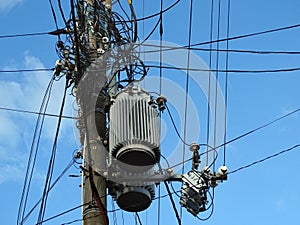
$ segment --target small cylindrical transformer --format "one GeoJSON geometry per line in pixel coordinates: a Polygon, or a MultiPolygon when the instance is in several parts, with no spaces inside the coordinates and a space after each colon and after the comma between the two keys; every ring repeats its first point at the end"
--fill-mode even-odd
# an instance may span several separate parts
{"type": "Polygon", "coordinates": [[[158,119],[158,112],[155,103],[152,101],[149,93],[137,87],[130,86],[130,87],[124,89],[118,93],[112,101],[112,105],[109,114],[110,123],[109,130],[109,147],[110,155],[116,159],[120,167],[126,169],[138,167],[139,169],[143,168],[147,170],[158,162],[160,158],[160,152],[159,145],[160,141],[158,119]]]}

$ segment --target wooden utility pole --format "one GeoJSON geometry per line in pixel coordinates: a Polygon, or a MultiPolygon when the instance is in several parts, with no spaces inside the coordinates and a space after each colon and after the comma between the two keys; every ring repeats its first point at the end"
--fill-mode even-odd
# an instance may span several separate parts
{"type": "MultiPolygon", "coordinates": [[[[83,109],[83,115],[86,119],[86,132],[89,134],[85,136],[83,168],[87,169],[83,173],[82,191],[83,211],[83,225],[108,225],[108,221],[105,214],[104,209],[106,209],[106,179],[98,174],[94,173],[94,169],[106,170],[106,150],[102,143],[102,140],[106,139],[106,126],[105,103],[105,97],[99,93],[95,93],[94,87],[89,87],[89,97],[94,99],[88,102],[96,102],[96,110],[94,105],[89,103],[85,104],[85,109],[83,109]],[[98,203],[94,193],[93,186],[96,188],[101,203],[104,208],[100,211],[98,203]],[[95,126],[95,121],[97,125],[95,126]],[[92,178],[92,183],[90,175],[92,178]]],[[[88,37],[89,35],[90,59],[97,59],[97,42],[94,32],[89,31],[88,37]]],[[[94,85],[100,85],[105,84],[106,78],[105,70],[97,74],[97,79],[93,78],[98,83],[94,85]]],[[[86,3],[94,7],[95,5],[95,0],[87,0],[86,3]]],[[[111,0],[105,0],[106,7],[111,8],[111,0]]]]}

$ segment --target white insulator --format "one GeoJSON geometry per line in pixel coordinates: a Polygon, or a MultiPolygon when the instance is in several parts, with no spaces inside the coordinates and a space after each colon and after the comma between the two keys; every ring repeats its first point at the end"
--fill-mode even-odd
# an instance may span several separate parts
{"type": "Polygon", "coordinates": [[[117,159],[119,163],[121,162],[120,167],[132,168],[132,166],[136,167],[140,170],[147,170],[160,160],[160,154],[159,145],[160,141],[158,119],[158,113],[156,108],[152,101],[149,93],[136,87],[130,87],[123,90],[117,94],[110,109],[110,119],[109,142],[109,146],[110,154],[117,159]]]}

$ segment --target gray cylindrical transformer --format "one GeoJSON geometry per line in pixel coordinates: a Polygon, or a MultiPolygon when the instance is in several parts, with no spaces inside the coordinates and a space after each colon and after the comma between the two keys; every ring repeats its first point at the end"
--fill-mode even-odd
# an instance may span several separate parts
{"type": "Polygon", "coordinates": [[[138,87],[129,87],[119,92],[113,100],[110,110],[109,145],[110,155],[116,158],[121,168],[131,168],[134,166],[147,170],[159,161],[160,157],[160,152],[159,145],[160,141],[158,119],[158,112],[153,102],[152,103],[150,94],[138,87]]]}

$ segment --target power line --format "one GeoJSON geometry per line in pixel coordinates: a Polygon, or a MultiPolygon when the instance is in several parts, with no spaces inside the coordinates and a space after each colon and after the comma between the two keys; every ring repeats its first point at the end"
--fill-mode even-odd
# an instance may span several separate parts
{"type": "MultiPolygon", "coordinates": [[[[54,21],[57,31],[59,29],[58,26],[56,14],[51,0],[49,0],[49,2],[50,6],[54,21]]],[[[60,38],[60,34],[58,34],[59,40],[60,38]]]]}
{"type": "MultiPolygon", "coordinates": [[[[239,35],[227,38],[213,40],[191,44],[190,47],[192,47],[204,45],[221,42],[234,40],[241,39],[249,37],[257,36],[281,31],[293,29],[300,27],[300,24],[294,24],[296,25],[292,25],[268,30],[257,32],[241,35],[239,35]]],[[[189,47],[189,45],[185,45],[185,46],[176,47],[170,46],[163,46],[166,48],[161,51],[167,51],[179,49],[184,49],[189,47]]],[[[146,46],[155,47],[159,47],[158,45],[152,44],[143,44],[146,46]]],[[[157,50],[153,51],[148,51],[151,52],[156,52],[157,50]]]]}
{"type": "Polygon", "coordinates": [[[73,211],[82,207],[86,205],[89,205],[90,203],[91,202],[83,204],[82,204],[67,210],[63,212],[48,218],[40,222],[35,224],[36,225],[40,225],[45,222],[47,222],[54,219],[64,215],[73,211]]]}
{"type": "MultiPolygon", "coordinates": [[[[289,68],[275,69],[257,70],[250,70],[232,69],[227,70],[225,69],[209,69],[193,68],[181,67],[167,66],[163,66],[161,67],[165,69],[176,70],[192,71],[201,72],[210,72],[229,73],[271,73],[290,72],[299,71],[300,69],[300,67],[289,68]]],[[[155,65],[145,64],[146,67],[153,68],[160,68],[160,66],[155,65]]]]}
{"type": "Polygon", "coordinates": [[[9,38],[23,37],[30,36],[36,36],[49,35],[50,32],[38,32],[34,33],[30,33],[18,34],[4,35],[0,35],[0,39],[9,38]]]}
{"type": "Polygon", "coordinates": [[[42,197],[39,214],[38,217],[37,224],[42,224],[42,222],[44,218],[48,196],[51,185],[52,175],[53,177],[54,164],[56,156],[58,137],[61,125],[63,111],[64,109],[67,91],[68,85],[68,81],[66,78],[66,80],[63,97],[60,109],[58,123],[57,121],[57,126],[55,134],[54,141],[50,158],[48,165],[48,169],[42,197]]]}
{"type": "MultiPolygon", "coordinates": [[[[294,114],[299,112],[300,110],[300,108],[299,108],[295,110],[269,122],[262,125],[256,128],[242,134],[220,145],[205,152],[200,154],[200,156],[201,156],[208,153],[206,152],[215,151],[219,148],[229,144],[247,136],[258,131],[271,125],[281,120],[294,114]]],[[[170,168],[174,168],[182,164],[192,160],[194,158],[192,157],[174,165],[167,167],[170,168]]]]}
{"type": "MultiPolygon", "coordinates": [[[[0,110],[10,111],[13,112],[26,113],[30,114],[43,115],[51,117],[55,117],[59,118],[59,115],[46,113],[37,112],[25,110],[17,109],[8,108],[4,107],[0,107],[0,110]]],[[[69,119],[78,119],[77,117],[67,116],[62,116],[62,118],[69,119]]]]}
{"type": "Polygon", "coordinates": [[[141,221],[141,219],[138,213],[136,211],[135,214],[136,215],[139,222],[139,225],[143,225],[141,221]]]}
{"type": "Polygon", "coordinates": [[[280,155],[291,151],[299,147],[300,147],[300,144],[296,144],[298,145],[294,145],[294,146],[287,149],[283,150],[279,152],[266,157],[259,160],[253,162],[244,166],[238,168],[228,173],[231,174],[232,174],[247,168],[251,167],[255,165],[263,162],[267,160],[271,159],[280,155]]]}
{"type": "Polygon", "coordinates": [[[215,148],[216,149],[229,144],[244,137],[256,132],[260,130],[273,124],[274,123],[279,121],[287,117],[299,112],[300,110],[300,108],[297,109],[280,117],[274,120],[260,126],[245,133],[237,137],[230,140],[215,148]]]}
{"type": "MultiPolygon", "coordinates": [[[[191,48],[186,48],[184,49],[199,51],[210,51],[230,53],[240,53],[257,54],[278,54],[295,55],[299,55],[300,53],[300,51],[282,51],[272,50],[274,51],[268,50],[260,50],[242,49],[227,49],[227,46],[226,49],[213,49],[205,48],[189,47],[191,48]]],[[[163,46],[166,48],[169,46],[163,46]]],[[[228,39],[226,42],[229,41],[228,39]]],[[[180,49],[179,46],[178,49],[180,49]]],[[[175,48],[174,50],[176,50],[175,48]]]]}
{"type": "Polygon", "coordinates": [[[34,36],[41,36],[46,35],[59,36],[61,34],[68,34],[68,31],[64,29],[62,29],[56,28],[58,29],[53,31],[47,32],[40,32],[30,33],[16,34],[0,35],[0,39],[13,38],[23,37],[34,36]]]}
{"type": "Polygon", "coordinates": [[[36,69],[27,69],[11,70],[0,70],[0,73],[11,73],[26,72],[35,72],[50,71],[54,71],[55,68],[38,68],[36,69]]]}
{"type": "MultiPolygon", "coordinates": [[[[21,198],[19,205],[17,219],[17,225],[22,225],[26,208],[32,179],[36,161],[41,136],[44,122],[45,116],[38,115],[38,118],[37,118],[34,132],[30,149],[26,170],[21,198]]],[[[50,98],[52,88],[54,80],[54,77],[52,77],[46,89],[39,112],[41,113],[45,113],[47,109],[50,98]]]]}
{"type": "MultiPolygon", "coordinates": [[[[73,166],[75,161],[74,156],[71,161],[70,161],[66,167],[56,179],[51,185],[49,189],[49,193],[53,188],[64,175],[70,168],[71,168],[72,164],[73,166]]],[[[27,214],[23,219],[22,218],[21,224],[24,224],[28,218],[36,208],[42,200],[42,198],[40,198],[27,214]]]]}
{"type": "Polygon", "coordinates": [[[177,210],[176,207],[174,200],[172,196],[172,194],[168,185],[166,181],[164,181],[165,186],[167,191],[169,195],[170,200],[174,211],[178,222],[178,225],[179,225],[183,224],[181,223],[181,219],[177,210]]]}
{"type": "MultiPolygon", "coordinates": [[[[223,141],[226,142],[227,138],[227,118],[228,100],[228,85],[229,75],[227,71],[225,75],[225,107],[224,118],[224,126],[225,128],[223,141]]],[[[227,29],[226,33],[227,39],[229,38],[230,28],[230,16],[231,0],[227,0],[227,29]]],[[[229,56],[228,52],[229,46],[229,40],[227,40],[226,43],[226,50],[225,65],[226,71],[230,70],[229,69],[229,56]]],[[[223,164],[225,167],[226,163],[226,145],[224,145],[223,150],[223,164]]]]}
{"type": "MultiPolygon", "coordinates": [[[[135,19],[137,20],[135,21],[140,21],[147,20],[160,15],[161,13],[161,11],[158,12],[153,14],[145,17],[135,19]]],[[[178,0],[171,5],[165,9],[162,10],[162,13],[164,13],[168,11],[177,5],[181,0],[178,0]]],[[[125,21],[123,22],[129,23],[133,22],[133,20],[127,20],[129,21],[125,21]]]]}

